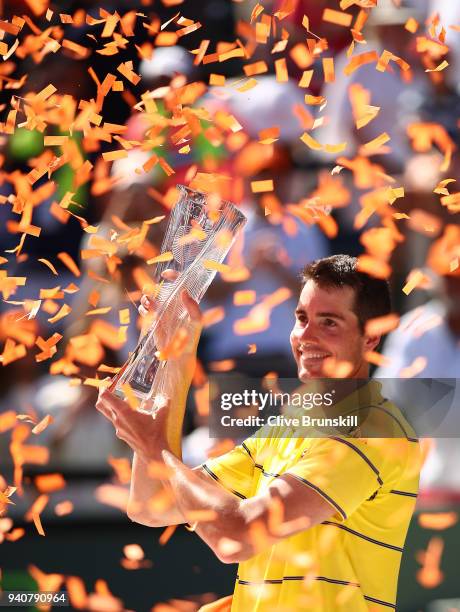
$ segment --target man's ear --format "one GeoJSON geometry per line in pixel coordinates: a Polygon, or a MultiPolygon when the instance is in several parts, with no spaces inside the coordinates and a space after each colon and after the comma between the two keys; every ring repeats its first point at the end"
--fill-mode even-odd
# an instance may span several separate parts
{"type": "Polygon", "coordinates": [[[381,339],[381,335],[366,335],[365,337],[365,341],[364,345],[365,351],[374,351],[380,343],[381,339]]]}

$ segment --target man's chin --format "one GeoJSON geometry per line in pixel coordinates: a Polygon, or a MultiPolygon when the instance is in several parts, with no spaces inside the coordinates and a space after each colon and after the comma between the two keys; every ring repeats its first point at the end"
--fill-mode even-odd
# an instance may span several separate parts
{"type": "Polygon", "coordinates": [[[300,367],[298,371],[298,377],[300,381],[304,383],[314,379],[321,378],[325,377],[321,367],[315,368],[304,368],[300,367]]]}

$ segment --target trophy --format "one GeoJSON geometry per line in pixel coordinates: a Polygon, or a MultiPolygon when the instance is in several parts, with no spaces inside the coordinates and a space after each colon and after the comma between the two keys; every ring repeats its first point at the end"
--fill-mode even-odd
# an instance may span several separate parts
{"type": "Polygon", "coordinates": [[[205,194],[178,184],[180,198],[172,210],[161,249],[162,259],[157,265],[154,273],[156,293],[156,315],[154,321],[141,337],[140,341],[128,360],[114,378],[110,388],[118,395],[124,396],[127,386],[139,401],[138,411],[154,414],[157,408],[165,401],[166,359],[160,359],[160,351],[169,345],[179,330],[187,332],[190,322],[187,311],[180,296],[184,289],[199,303],[206,291],[234,241],[238,232],[246,222],[246,218],[231,202],[223,201],[214,194],[205,194]],[[167,269],[178,272],[178,277],[170,282],[162,278],[162,272],[167,269]],[[162,346],[157,346],[160,335],[162,346]]]}

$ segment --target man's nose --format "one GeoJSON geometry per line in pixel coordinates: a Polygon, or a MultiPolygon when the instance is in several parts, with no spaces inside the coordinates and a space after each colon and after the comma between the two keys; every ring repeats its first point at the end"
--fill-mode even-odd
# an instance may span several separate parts
{"type": "Polygon", "coordinates": [[[310,320],[303,328],[299,338],[301,342],[305,342],[307,340],[315,339],[317,336],[317,328],[310,320]]]}

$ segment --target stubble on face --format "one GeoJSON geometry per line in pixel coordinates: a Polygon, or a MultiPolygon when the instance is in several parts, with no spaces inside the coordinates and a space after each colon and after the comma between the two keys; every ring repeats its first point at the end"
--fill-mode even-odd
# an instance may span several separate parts
{"type": "Polygon", "coordinates": [[[302,290],[296,312],[296,321],[291,334],[291,347],[297,364],[299,379],[304,382],[313,378],[327,377],[368,378],[368,364],[364,358],[365,348],[365,337],[360,328],[358,318],[354,310],[355,296],[354,290],[350,287],[337,288],[333,287],[322,287],[312,280],[308,280],[302,290]]]}

